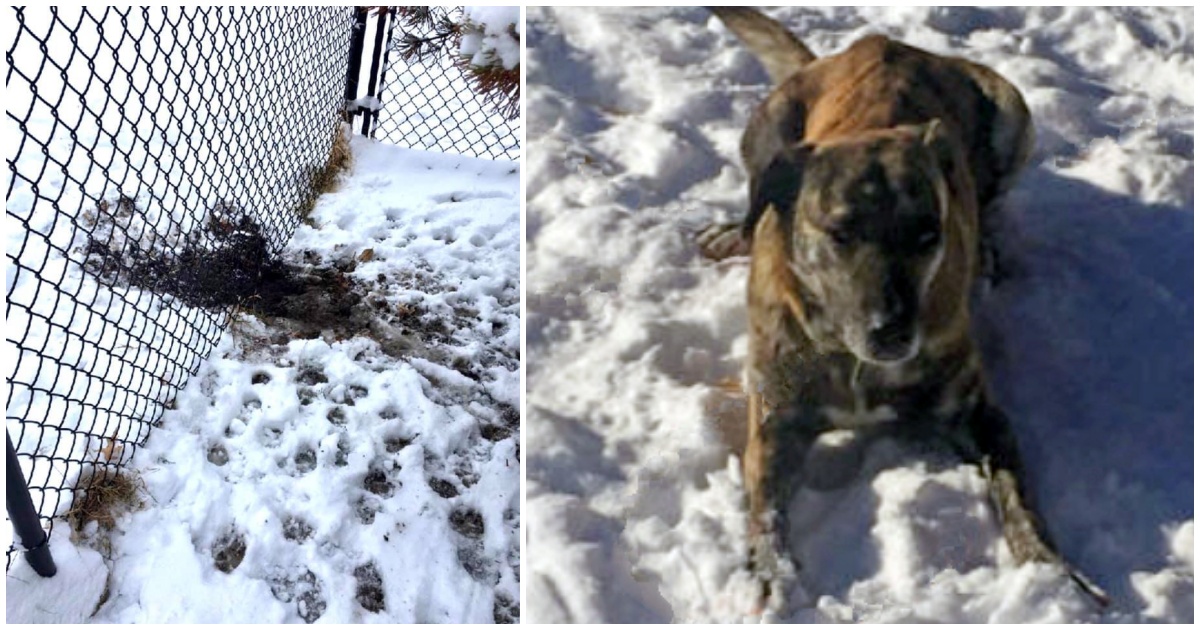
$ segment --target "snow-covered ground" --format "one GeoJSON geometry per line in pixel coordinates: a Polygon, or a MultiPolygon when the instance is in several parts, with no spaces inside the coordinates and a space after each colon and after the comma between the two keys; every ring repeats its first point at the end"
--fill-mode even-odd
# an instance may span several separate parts
{"type": "MultiPolygon", "coordinates": [[[[17,450],[36,507],[43,516],[62,515],[77,497],[77,481],[112,443],[141,443],[173,389],[184,382],[209,352],[226,315],[85,273],[96,241],[119,253],[127,241],[162,249],[180,245],[183,234],[195,234],[215,203],[265,210],[277,224],[267,235],[280,247],[298,218],[286,211],[306,200],[311,169],[325,164],[342,105],[349,9],[236,11],[223,10],[51,7],[7,8],[2,28],[8,43],[4,145],[9,171],[4,228],[6,295],[5,343],[0,351],[4,367],[7,428],[17,450]],[[286,58],[305,73],[300,91],[296,74],[272,71],[278,58],[286,58]],[[240,29],[254,19],[276,24],[280,33],[240,29]],[[125,196],[142,212],[132,213],[117,200],[125,196]]],[[[106,455],[104,464],[122,465],[134,449],[106,455]]],[[[6,545],[13,539],[7,523],[0,533],[6,545]]]]}
{"type": "Polygon", "coordinates": [[[7,579],[7,621],[190,622],[483,622],[519,619],[519,437],[520,291],[519,168],[514,164],[409,150],[355,138],[353,167],[336,193],[324,195],[282,254],[288,262],[321,271],[359,299],[347,321],[323,320],[322,291],[311,292],[313,321],[240,315],[132,460],[132,472],[144,482],[146,507],[119,516],[111,532],[93,524],[76,535],[62,524],[52,540],[62,575],[47,581],[33,575],[22,558],[14,562],[7,579]]]}
{"type": "MultiPolygon", "coordinates": [[[[1194,42],[1192,9],[793,8],[774,10],[819,54],[833,53],[870,31],[989,64],[1023,89],[1040,133],[1037,154],[1006,208],[1003,249],[1013,275],[980,300],[977,318],[997,399],[1016,423],[1038,501],[1066,557],[1113,596],[1112,606],[1100,613],[1057,573],[1045,566],[1014,567],[993,521],[981,477],[969,466],[928,461],[887,443],[858,454],[829,443],[817,465],[823,483],[802,492],[793,506],[801,589],[791,597],[792,619],[816,621],[1193,621],[1193,370],[1194,42]]],[[[528,11],[527,352],[526,620],[537,621],[752,620],[743,563],[745,519],[736,464],[724,436],[739,434],[743,404],[719,385],[738,378],[745,350],[744,259],[715,264],[700,258],[691,234],[714,219],[738,219],[747,193],[736,147],[749,111],[767,92],[767,78],[749,53],[700,9],[539,9],[528,11]]]]}

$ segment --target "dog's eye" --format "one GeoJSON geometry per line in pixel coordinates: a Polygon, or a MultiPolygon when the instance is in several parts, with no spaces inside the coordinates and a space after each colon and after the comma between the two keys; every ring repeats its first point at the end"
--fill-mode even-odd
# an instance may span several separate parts
{"type": "Polygon", "coordinates": [[[849,246],[854,240],[854,234],[847,226],[836,226],[826,231],[829,237],[833,242],[839,246],[849,246]]]}
{"type": "Polygon", "coordinates": [[[916,233],[914,243],[919,250],[927,250],[937,245],[940,240],[940,236],[939,232],[936,228],[929,226],[921,229],[916,233]]]}

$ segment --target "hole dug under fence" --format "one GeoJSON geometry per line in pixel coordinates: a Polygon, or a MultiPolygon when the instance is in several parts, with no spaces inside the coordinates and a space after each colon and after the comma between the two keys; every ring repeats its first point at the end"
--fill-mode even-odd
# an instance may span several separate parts
{"type": "MultiPolygon", "coordinates": [[[[451,333],[473,317],[471,312],[432,313],[419,304],[395,303],[385,297],[389,284],[439,293],[443,279],[430,266],[418,264],[415,270],[393,278],[360,279],[353,274],[359,263],[369,261],[371,249],[332,261],[305,253],[297,263],[272,252],[262,228],[251,214],[226,201],[211,206],[203,227],[180,239],[156,238],[139,241],[115,237],[128,232],[134,217],[144,212],[131,197],[122,196],[112,202],[101,202],[90,219],[97,224],[85,245],[86,268],[109,283],[155,292],[193,307],[214,310],[233,308],[239,313],[252,315],[280,330],[287,339],[323,337],[333,341],[362,335],[377,341],[385,354],[396,358],[416,356],[446,365],[476,382],[481,377],[466,359],[443,352],[443,346],[455,344],[451,333]]],[[[483,365],[517,364],[519,356],[483,356],[483,365]]]]}
{"type": "MultiPolygon", "coordinates": [[[[234,202],[223,200],[211,205],[203,215],[203,224],[186,232],[179,224],[170,224],[165,235],[145,226],[154,224],[135,198],[122,194],[114,200],[103,199],[91,210],[83,213],[83,222],[89,229],[84,249],[86,270],[107,281],[171,296],[189,306],[213,310],[239,306],[267,315],[283,315],[288,309],[281,304],[285,297],[301,294],[314,279],[279,260],[269,237],[273,232],[253,213],[234,202]]],[[[335,190],[342,174],[350,167],[352,155],[345,127],[339,122],[333,128],[330,150],[322,166],[311,168],[307,183],[310,193],[290,212],[307,221],[319,195],[335,190]]]]}
{"type": "Polygon", "coordinates": [[[345,326],[344,319],[353,316],[362,296],[343,269],[331,268],[322,269],[288,263],[272,253],[257,221],[241,209],[223,202],[212,206],[203,229],[191,233],[177,248],[132,242],[125,243],[110,237],[114,230],[103,229],[106,222],[115,225],[128,222],[125,217],[141,212],[133,199],[122,196],[113,204],[101,203],[96,209],[99,226],[89,237],[86,248],[88,270],[109,282],[163,294],[193,307],[208,309],[235,308],[262,317],[283,317],[310,324],[306,329],[345,326]]]}

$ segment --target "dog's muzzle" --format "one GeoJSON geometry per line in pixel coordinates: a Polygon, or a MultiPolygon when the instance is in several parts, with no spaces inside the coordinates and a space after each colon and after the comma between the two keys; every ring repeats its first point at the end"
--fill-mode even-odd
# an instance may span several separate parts
{"type": "Polygon", "coordinates": [[[881,362],[896,362],[911,358],[915,350],[917,334],[913,321],[907,317],[899,317],[888,319],[878,319],[872,322],[868,328],[866,336],[867,350],[873,360],[881,362]]]}

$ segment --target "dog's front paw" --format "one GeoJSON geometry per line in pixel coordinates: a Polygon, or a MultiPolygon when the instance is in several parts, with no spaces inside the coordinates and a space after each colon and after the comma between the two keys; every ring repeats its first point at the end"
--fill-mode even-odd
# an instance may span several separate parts
{"type": "Polygon", "coordinates": [[[750,543],[750,552],[749,569],[758,587],[754,607],[756,614],[766,619],[773,618],[785,612],[787,607],[788,593],[793,583],[795,569],[788,555],[782,550],[778,540],[768,532],[752,532],[750,543]]]}
{"type": "Polygon", "coordinates": [[[704,228],[696,234],[695,240],[700,249],[702,255],[712,260],[718,261],[737,256],[748,256],[750,252],[750,243],[743,235],[743,225],[739,223],[714,223],[704,228]]]}

